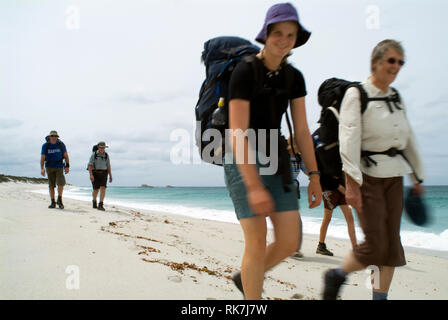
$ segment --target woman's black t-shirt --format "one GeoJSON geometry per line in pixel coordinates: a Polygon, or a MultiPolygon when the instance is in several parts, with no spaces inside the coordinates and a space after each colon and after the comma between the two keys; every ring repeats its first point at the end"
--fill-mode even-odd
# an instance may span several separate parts
{"type": "Polygon", "coordinates": [[[233,99],[242,99],[250,101],[250,121],[249,128],[256,129],[280,129],[282,117],[286,111],[290,100],[306,96],[306,91],[305,82],[302,73],[298,70],[290,65],[286,65],[281,68],[277,74],[270,73],[261,60],[256,57],[253,63],[243,60],[238,64],[232,74],[229,85],[229,101],[233,99]],[[271,88],[281,89],[285,90],[287,85],[287,72],[294,73],[289,76],[293,79],[292,86],[289,90],[287,95],[276,95],[270,98],[266,93],[260,92],[254,96],[255,90],[254,86],[255,84],[253,67],[259,68],[258,73],[261,79],[259,80],[262,85],[266,85],[271,88]],[[270,103],[275,106],[273,114],[269,107],[270,103]]]}

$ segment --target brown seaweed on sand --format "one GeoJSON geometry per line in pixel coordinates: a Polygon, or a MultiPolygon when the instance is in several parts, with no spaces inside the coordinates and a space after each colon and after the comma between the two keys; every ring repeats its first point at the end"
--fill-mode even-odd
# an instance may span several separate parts
{"type": "Polygon", "coordinates": [[[187,269],[198,271],[199,273],[204,272],[210,275],[216,276],[219,277],[225,277],[221,272],[213,270],[210,270],[207,266],[199,267],[197,265],[190,263],[187,262],[179,263],[171,261],[155,259],[150,259],[142,258],[143,261],[150,263],[159,263],[169,267],[173,270],[182,273],[187,269]]]}
{"type": "Polygon", "coordinates": [[[128,234],[127,234],[120,232],[116,232],[108,230],[103,226],[101,227],[101,231],[107,232],[113,234],[125,237],[144,240],[160,243],[164,243],[163,242],[158,240],[142,236],[136,236],[128,234]]]}

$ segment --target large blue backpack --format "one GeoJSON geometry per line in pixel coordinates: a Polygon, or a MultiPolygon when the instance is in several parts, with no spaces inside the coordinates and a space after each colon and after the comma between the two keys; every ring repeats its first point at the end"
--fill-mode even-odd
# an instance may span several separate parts
{"type": "Polygon", "coordinates": [[[247,59],[259,52],[260,48],[253,44],[249,41],[238,37],[218,37],[208,40],[204,45],[204,49],[202,53],[202,59],[206,68],[206,78],[201,87],[197,104],[195,110],[197,124],[195,133],[196,143],[198,147],[201,158],[205,161],[217,165],[222,165],[222,158],[225,152],[225,131],[228,127],[228,122],[224,127],[219,129],[221,136],[220,147],[216,148],[210,148],[214,138],[207,134],[207,130],[212,128],[211,121],[212,114],[217,109],[219,100],[222,96],[225,102],[224,109],[228,115],[228,87],[232,72],[237,64],[243,59],[247,59]]]}

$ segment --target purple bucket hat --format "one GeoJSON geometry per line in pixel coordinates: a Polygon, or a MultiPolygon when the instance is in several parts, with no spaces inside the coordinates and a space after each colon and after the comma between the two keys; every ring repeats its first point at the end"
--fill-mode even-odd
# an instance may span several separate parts
{"type": "Polygon", "coordinates": [[[281,22],[289,21],[293,21],[298,23],[299,27],[299,31],[296,42],[294,48],[304,45],[308,40],[311,34],[309,31],[308,31],[300,24],[297,11],[292,4],[288,3],[281,3],[272,6],[268,11],[266,17],[264,25],[262,29],[256,38],[256,40],[264,45],[267,37],[267,31],[269,25],[281,22]]]}

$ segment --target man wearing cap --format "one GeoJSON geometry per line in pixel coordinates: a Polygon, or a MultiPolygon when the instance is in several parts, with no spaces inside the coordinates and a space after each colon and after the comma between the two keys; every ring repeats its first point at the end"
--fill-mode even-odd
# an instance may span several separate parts
{"type": "Polygon", "coordinates": [[[109,156],[105,150],[108,147],[105,142],[99,142],[94,149],[89,161],[88,168],[93,188],[92,194],[93,198],[92,202],[93,204],[93,208],[97,208],[98,210],[105,211],[103,204],[106,192],[107,184],[107,178],[109,174],[109,182],[112,183],[112,176],[109,156]],[[100,201],[97,205],[97,199],[98,191],[100,191],[100,201]]]}
{"type": "Polygon", "coordinates": [[[64,172],[65,169],[65,174],[69,174],[69,159],[65,144],[59,140],[58,132],[53,130],[46,138],[47,142],[43,144],[41,154],[40,167],[41,165],[41,175],[45,177],[45,173],[48,176],[49,190],[51,201],[49,208],[55,208],[57,203],[60,209],[64,208],[62,200],[63,189],[66,183],[64,172]],[[57,184],[58,190],[58,198],[56,203],[55,199],[55,188],[57,184]],[[65,158],[65,164],[63,163],[65,158]]]}

